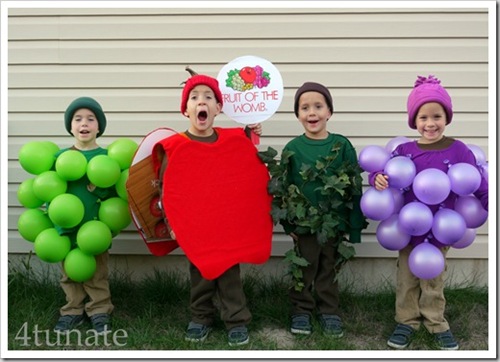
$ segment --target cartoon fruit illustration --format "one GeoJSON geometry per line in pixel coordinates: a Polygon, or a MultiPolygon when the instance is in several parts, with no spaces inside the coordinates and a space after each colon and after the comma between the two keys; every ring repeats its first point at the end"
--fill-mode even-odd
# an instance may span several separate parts
{"type": "Polygon", "coordinates": [[[233,69],[227,72],[226,86],[235,90],[242,92],[253,89],[255,87],[259,88],[263,88],[268,86],[270,82],[270,75],[267,71],[266,73],[261,66],[258,65],[254,67],[246,66],[241,69],[233,69]]]}
{"type": "Polygon", "coordinates": [[[253,83],[257,75],[255,70],[251,67],[247,66],[243,68],[242,68],[239,73],[240,77],[242,78],[245,83],[253,83]]]}

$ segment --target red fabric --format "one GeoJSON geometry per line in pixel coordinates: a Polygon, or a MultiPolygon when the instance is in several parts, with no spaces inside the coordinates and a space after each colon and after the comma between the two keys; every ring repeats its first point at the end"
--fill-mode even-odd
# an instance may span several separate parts
{"type": "Polygon", "coordinates": [[[208,144],[187,140],[177,136],[171,137],[161,142],[167,151],[168,162],[163,181],[164,192],[163,203],[167,218],[176,235],[177,241],[190,261],[199,269],[203,277],[210,280],[215,279],[232,266],[239,263],[261,264],[268,260],[270,255],[273,226],[270,214],[272,197],[266,192],[269,175],[266,167],[258,158],[256,148],[246,136],[241,128],[236,129],[216,129],[220,136],[216,143],[208,144]]]}

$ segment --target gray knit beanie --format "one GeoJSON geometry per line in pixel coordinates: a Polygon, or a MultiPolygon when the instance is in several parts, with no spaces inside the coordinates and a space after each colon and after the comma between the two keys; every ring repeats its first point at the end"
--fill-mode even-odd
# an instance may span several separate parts
{"type": "Polygon", "coordinates": [[[331,113],[333,113],[333,106],[332,97],[328,89],[324,86],[318,83],[312,82],[306,82],[297,90],[295,95],[294,102],[294,111],[296,116],[298,117],[298,111],[299,101],[300,97],[303,93],[312,91],[320,93],[323,95],[331,113]]]}

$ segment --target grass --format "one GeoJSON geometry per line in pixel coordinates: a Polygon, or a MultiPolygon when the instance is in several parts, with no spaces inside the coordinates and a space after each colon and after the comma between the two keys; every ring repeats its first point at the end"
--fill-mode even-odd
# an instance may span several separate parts
{"type": "MultiPolygon", "coordinates": [[[[180,350],[287,350],[291,351],[308,350],[362,350],[389,350],[385,342],[394,328],[394,291],[389,285],[376,293],[353,293],[351,286],[341,286],[341,310],[345,332],[344,338],[337,340],[323,336],[316,320],[313,325],[315,331],[309,336],[292,336],[289,331],[287,284],[282,278],[272,277],[265,279],[248,273],[244,278],[244,288],[253,318],[250,328],[250,344],[238,347],[229,347],[223,323],[218,319],[213,330],[205,342],[198,344],[184,341],[184,332],[190,318],[188,302],[189,298],[189,282],[184,274],[169,273],[156,270],[140,281],[132,282],[128,275],[114,272],[110,277],[110,286],[115,310],[113,314],[113,331],[119,330],[127,335],[116,343],[101,344],[89,334],[90,323],[86,323],[68,341],[60,342],[52,330],[58,318],[58,310],[65,302],[64,294],[55,280],[42,272],[37,274],[31,270],[28,262],[9,267],[8,304],[8,350],[82,350],[86,349],[129,350],[180,350]],[[43,332],[35,342],[34,327],[43,332]]],[[[447,300],[446,316],[462,350],[488,350],[488,289],[470,286],[444,290],[447,300]]],[[[436,350],[432,336],[422,327],[416,334],[409,350],[436,350]]]]}

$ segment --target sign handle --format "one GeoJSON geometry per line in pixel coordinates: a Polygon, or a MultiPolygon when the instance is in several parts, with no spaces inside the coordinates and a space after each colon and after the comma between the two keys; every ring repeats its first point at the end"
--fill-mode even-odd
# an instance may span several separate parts
{"type": "Polygon", "coordinates": [[[257,146],[260,145],[260,136],[258,135],[252,130],[250,133],[250,138],[253,144],[257,146]]]}

